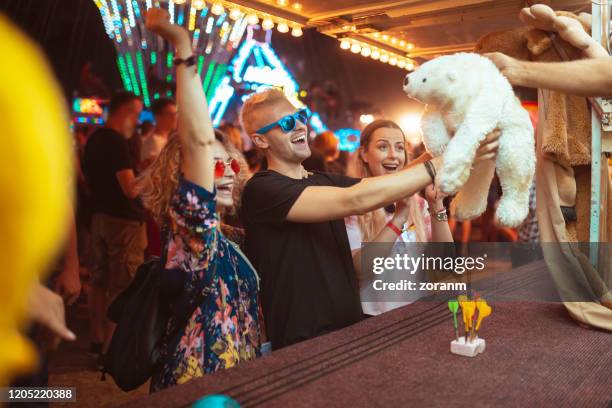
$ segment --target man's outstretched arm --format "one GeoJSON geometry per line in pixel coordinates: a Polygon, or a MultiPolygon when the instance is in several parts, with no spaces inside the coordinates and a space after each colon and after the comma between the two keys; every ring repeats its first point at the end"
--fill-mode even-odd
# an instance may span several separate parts
{"type": "MultiPolygon", "coordinates": [[[[286,217],[287,221],[304,223],[319,222],[341,219],[347,216],[362,214],[385,206],[416,193],[433,182],[424,164],[420,163],[416,164],[411,163],[410,167],[397,173],[376,177],[365,178],[358,183],[348,188],[320,186],[312,186],[305,189],[290,210],[286,217]]],[[[499,131],[493,131],[483,142],[476,155],[476,161],[495,159],[498,146],[499,131]]],[[[442,157],[432,159],[432,163],[437,170],[441,169],[442,157]]]]}
{"type": "Polygon", "coordinates": [[[541,88],[578,96],[591,97],[599,97],[612,96],[612,57],[586,59],[564,62],[556,62],[552,63],[520,61],[498,52],[484,55],[492,60],[513,85],[534,88],[541,88]]]}

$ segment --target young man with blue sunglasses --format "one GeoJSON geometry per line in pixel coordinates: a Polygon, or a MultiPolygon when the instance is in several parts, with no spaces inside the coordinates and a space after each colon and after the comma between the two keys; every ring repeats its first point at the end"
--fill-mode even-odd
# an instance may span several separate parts
{"type": "MultiPolygon", "coordinates": [[[[248,182],[243,193],[241,213],[246,230],[246,252],[261,277],[261,296],[266,328],[274,350],[279,348],[347,326],[361,320],[362,314],[357,281],[343,218],[386,206],[413,194],[431,184],[441,163],[439,158],[416,165],[394,174],[360,180],[329,173],[307,173],[300,164],[311,155],[307,137],[308,133],[306,112],[295,108],[280,90],[269,89],[253,95],[245,101],[241,115],[243,127],[256,146],[264,151],[268,164],[268,170],[257,173],[248,182]]],[[[477,154],[477,160],[493,159],[496,155],[498,133],[493,132],[477,154]]]]}

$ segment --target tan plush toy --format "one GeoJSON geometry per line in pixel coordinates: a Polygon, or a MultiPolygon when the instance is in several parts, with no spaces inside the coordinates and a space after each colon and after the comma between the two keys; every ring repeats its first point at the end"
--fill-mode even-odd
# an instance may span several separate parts
{"type": "Polygon", "coordinates": [[[557,32],[561,38],[583,52],[584,56],[589,58],[606,57],[609,55],[604,48],[587,33],[590,31],[590,15],[583,13],[577,18],[572,13],[556,12],[548,6],[543,4],[538,4],[530,7],[523,8],[519,16],[521,20],[525,25],[545,31],[552,32],[557,32]]]}

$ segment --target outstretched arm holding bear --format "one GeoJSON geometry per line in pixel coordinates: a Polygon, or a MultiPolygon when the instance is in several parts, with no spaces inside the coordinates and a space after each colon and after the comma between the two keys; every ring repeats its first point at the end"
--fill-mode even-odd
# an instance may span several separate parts
{"type": "Polygon", "coordinates": [[[612,96],[612,57],[597,58],[554,63],[547,63],[520,61],[500,53],[491,53],[484,55],[492,60],[513,85],[526,87],[547,89],[568,94],[587,97],[599,97],[612,96]]]}

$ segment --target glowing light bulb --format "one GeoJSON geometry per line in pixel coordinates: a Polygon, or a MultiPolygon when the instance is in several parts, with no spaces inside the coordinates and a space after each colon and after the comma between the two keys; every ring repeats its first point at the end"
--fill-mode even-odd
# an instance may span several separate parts
{"type": "Polygon", "coordinates": [[[378,32],[376,32],[372,35],[376,38],[378,38],[382,35],[378,32]]]}
{"type": "Polygon", "coordinates": [[[365,125],[366,125],[373,122],[374,120],[374,116],[371,114],[363,114],[361,115],[360,116],[360,122],[365,125]]]}
{"type": "Polygon", "coordinates": [[[408,43],[407,48],[409,49],[407,50],[411,50],[414,49],[415,45],[412,43],[408,43]]]}
{"type": "Polygon", "coordinates": [[[303,35],[303,31],[302,31],[301,27],[297,26],[295,26],[292,28],[291,35],[295,37],[300,37],[303,35]]]}
{"type": "Polygon", "coordinates": [[[398,39],[394,37],[392,39],[391,37],[391,42],[392,44],[396,44],[398,43],[398,39]]]}
{"type": "Polygon", "coordinates": [[[354,43],[351,47],[350,49],[352,53],[360,53],[361,49],[361,47],[358,43],[354,43]]]}
{"type": "Polygon", "coordinates": [[[380,51],[376,50],[374,50],[371,55],[371,58],[375,60],[381,59],[380,58],[381,56],[380,51]]]}
{"type": "Polygon", "coordinates": [[[242,14],[241,10],[237,8],[234,8],[230,10],[229,17],[232,20],[236,20],[240,18],[242,14]]]}
{"type": "Polygon", "coordinates": [[[380,58],[380,61],[384,63],[390,62],[389,61],[390,58],[388,54],[382,54],[380,58]]]}
{"type": "Polygon", "coordinates": [[[276,2],[279,6],[286,7],[288,4],[288,0],[277,0],[276,2]]]}
{"type": "Polygon", "coordinates": [[[389,60],[389,64],[392,66],[396,66],[398,62],[398,61],[397,57],[391,57],[389,60]]]}
{"type": "Polygon", "coordinates": [[[297,2],[293,4],[292,3],[292,8],[296,11],[300,12],[301,11],[303,6],[302,5],[302,4],[297,2]]]}
{"type": "Polygon", "coordinates": [[[414,64],[409,62],[409,63],[406,64],[406,69],[409,71],[413,71],[415,68],[414,64]]]}
{"type": "Polygon", "coordinates": [[[385,41],[388,41],[389,40],[389,36],[387,34],[383,34],[385,35],[382,35],[382,39],[385,41]]]}
{"type": "Polygon", "coordinates": [[[193,0],[191,6],[196,10],[202,10],[206,5],[205,1],[203,0],[193,0]]]}
{"type": "Polygon", "coordinates": [[[186,2],[186,0],[176,0],[173,2],[177,5],[185,4],[186,2]]]}
{"type": "Polygon", "coordinates": [[[371,55],[372,51],[369,47],[363,47],[361,51],[361,55],[365,57],[369,57],[371,55]]]}
{"type": "Polygon", "coordinates": [[[406,41],[402,40],[400,40],[399,45],[401,47],[405,47],[406,45],[406,41]]]}
{"type": "Polygon", "coordinates": [[[257,15],[252,13],[247,16],[247,23],[250,25],[255,25],[259,23],[259,19],[257,15]]]}
{"type": "Polygon", "coordinates": [[[262,28],[265,30],[269,30],[273,28],[274,28],[274,22],[269,18],[265,18],[262,23],[262,28]]]}
{"type": "Polygon", "coordinates": [[[347,39],[342,39],[340,43],[341,50],[342,49],[347,50],[351,48],[351,44],[349,40],[347,39]]]}
{"type": "Polygon", "coordinates": [[[220,15],[224,13],[224,8],[222,4],[223,3],[217,2],[213,4],[211,8],[211,13],[215,15],[220,15]]]}
{"type": "Polygon", "coordinates": [[[286,33],[289,31],[289,27],[288,26],[285,22],[282,22],[277,25],[277,30],[282,33],[286,33]]]}
{"type": "Polygon", "coordinates": [[[406,67],[406,61],[402,60],[399,60],[397,64],[398,68],[403,69],[406,67]]]}

